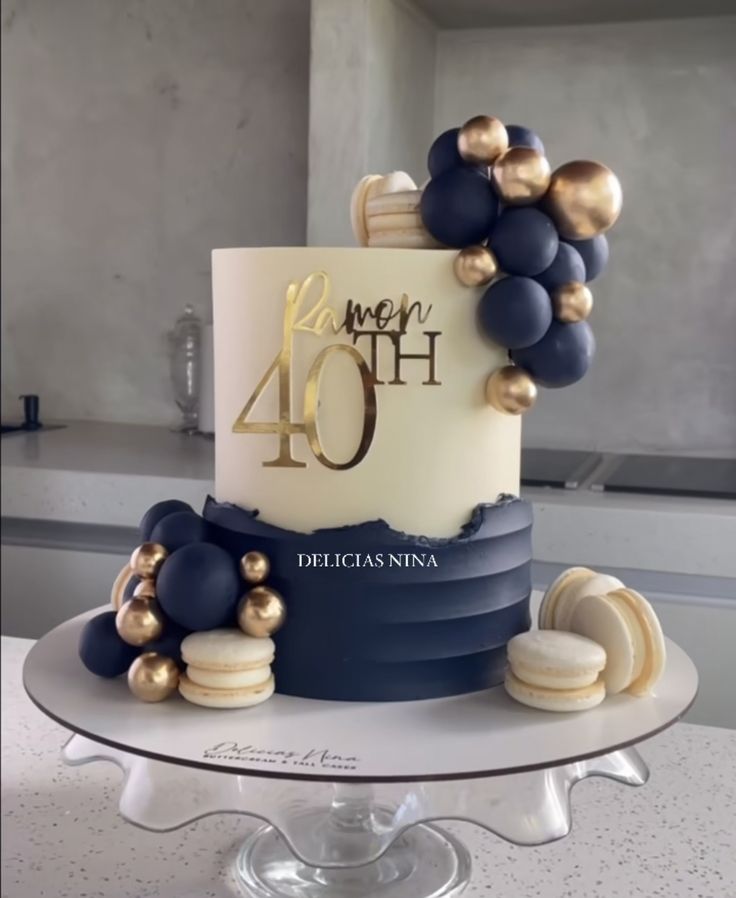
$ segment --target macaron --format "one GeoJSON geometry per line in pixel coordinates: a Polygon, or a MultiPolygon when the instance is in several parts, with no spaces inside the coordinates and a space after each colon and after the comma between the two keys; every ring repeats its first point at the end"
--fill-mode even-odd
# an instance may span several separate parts
{"type": "Polygon", "coordinates": [[[196,685],[213,689],[238,689],[262,685],[271,677],[271,669],[268,663],[256,668],[236,671],[215,671],[188,665],[186,671],[188,678],[196,685]]]}
{"type": "Polygon", "coordinates": [[[602,677],[608,694],[617,694],[628,688],[641,672],[644,664],[645,648],[643,636],[636,623],[631,617],[626,606],[606,595],[589,595],[581,597],[571,616],[570,627],[573,632],[598,642],[606,650],[607,662],[602,677]]]}
{"type": "Polygon", "coordinates": [[[555,690],[577,690],[595,684],[606,664],[606,653],[602,646],[588,638],[572,633],[550,630],[536,630],[522,633],[512,638],[507,645],[508,662],[514,675],[528,685],[555,690]]]}
{"type": "Polygon", "coordinates": [[[517,678],[511,670],[507,670],[504,683],[507,693],[514,699],[523,704],[536,709],[555,712],[572,712],[589,710],[601,703],[605,697],[605,688],[603,683],[600,679],[593,683],[577,689],[549,689],[541,686],[528,684],[517,678]]]}
{"type": "Polygon", "coordinates": [[[544,596],[539,613],[539,625],[541,629],[570,630],[570,617],[581,598],[587,595],[602,595],[624,586],[619,579],[611,575],[596,573],[588,568],[569,568],[557,578],[544,596]]]}
{"type": "Polygon", "coordinates": [[[389,193],[383,193],[368,200],[365,208],[369,247],[419,248],[437,248],[441,246],[424,227],[420,210],[422,190],[414,189],[389,193]]]}
{"type": "Polygon", "coordinates": [[[633,629],[634,621],[640,635],[637,639],[637,644],[643,643],[644,653],[643,663],[636,668],[635,675],[627,690],[631,694],[638,696],[649,694],[660,679],[666,666],[666,645],[660,622],[652,606],[641,594],[630,588],[621,588],[608,594],[608,598],[618,604],[620,610],[626,609],[627,619],[633,629]]]}
{"type": "Polygon", "coordinates": [[[387,175],[366,175],[358,183],[352,193],[350,205],[350,214],[352,230],[359,245],[368,247],[368,229],[366,217],[366,206],[369,200],[381,194],[416,190],[416,185],[412,178],[405,172],[393,172],[387,175]]]}
{"type": "Polygon", "coordinates": [[[274,642],[269,638],[256,638],[248,636],[238,629],[217,629],[190,634],[181,642],[182,659],[187,665],[186,671],[179,679],[179,693],[188,701],[201,706],[224,709],[249,707],[267,700],[273,694],[275,686],[270,666],[274,658],[274,642]]]}
{"type": "Polygon", "coordinates": [[[271,638],[256,638],[248,636],[238,629],[222,628],[192,633],[183,640],[181,646],[181,654],[185,663],[201,669],[220,672],[231,672],[258,669],[273,662],[275,647],[271,638]]]}
{"type": "Polygon", "coordinates": [[[192,703],[205,707],[219,709],[234,709],[254,706],[264,702],[273,695],[275,686],[273,675],[261,685],[238,688],[226,689],[203,686],[193,682],[187,674],[182,674],[179,681],[179,691],[183,698],[192,703]]]}

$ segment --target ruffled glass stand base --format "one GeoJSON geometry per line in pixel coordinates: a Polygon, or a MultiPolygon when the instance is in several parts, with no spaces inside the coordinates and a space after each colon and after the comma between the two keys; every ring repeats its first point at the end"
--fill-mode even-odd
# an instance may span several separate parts
{"type": "Polygon", "coordinates": [[[86,674],[75,653],[85,614],[52,631],[30,650],[23,675],[29,696],[44,712],[76,733],[64,747],[64,759],[73,766],[101,760],[117,764],[125,773],[119,811],[127,821],[152,831],[171,831],[212,813],[248,814],[264,823],[244,844],[236,860],[236,874],[244,895],[265,898],[428,898],[460,895],[470,880],[471,860],[460,840],[435,824],[440,820],[470,821],[517,845],[535,846],[564,837],[571,828],[570,792],[576,782],[589,776],[604,776],[634,787],[644,784],[650,774],[633,745],[675,722],[694,701],[698,676],[690,659],[674,644],[668,643],[668,667],[655,695],[642,699],[616,695],[587,713],[556,715],[522,708],[497,689],[471,696],[410,703],[366,704],[321,702],[278,696],[253,710],[222,712],[196,708],[176,698],[160,705],[143,705],[130,696],[124,681],[103,681],[86,674]]]}

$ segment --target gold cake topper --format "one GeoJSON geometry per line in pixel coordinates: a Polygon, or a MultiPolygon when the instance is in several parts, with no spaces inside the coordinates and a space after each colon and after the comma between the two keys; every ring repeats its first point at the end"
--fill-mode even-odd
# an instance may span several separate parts
{"type": "Polygon", "coordinates": [[[308,465],[293,456],[292,437],[303,433],[315,458],[323,465],[334,470],[347,470],[359,464],[369,451],[375,432],[377,420],[376,386],[407,384],[402,375],[402,362],[410,360],[426,360],[428,367],[427,377],[421,384],[433,386],[442,383],[437,378],[437,339],[442,332],[429,330],[422,332],[428,341],[427,353],[402,353],[402,340],[413,320],[421,326],[426,323],[432,310],[431,304],[425,309],[419,301],[411,302],[405,292],[397,303],[385,297],[374,306],[364,306],[349,298],[343,318],[330,304],[331,286],[329,275],[324,271],[311,272],[302,282],[292,281],[286,290],[281,347],[263,375],[232,426],[233,433],[277,434],[280,440],[277,458],[262,462],[264,467],[304,468],[308,465]],[[342,463],[328,457],[320,440],[317,416],[322,375],[329,358],[341,353],[354,360],[360,377],[364,403],[363,426],[358,447],[353,456],[342,463]],[[293,344],[295,333],[307,333],[322,337],[327,332],[352,336],[352,344],[336,343],[323,348],[315,357],[307,374],[304,393],[304,413],[302,422],[293,422],[291,404],[293,344]],[[279,412],[277,421],[254,422],[247,419],[274,375],[278,377],[279,412]],[[393,378],[388,381],[379,379],[380,348],[388,342],[393,352],[393,378]],[[369,338],[370,365],[356,345],[361,338],[369,338]],[[313,287],[319,290],[315,301],[309,306],[309,296],[314,293],[313,287]]]}

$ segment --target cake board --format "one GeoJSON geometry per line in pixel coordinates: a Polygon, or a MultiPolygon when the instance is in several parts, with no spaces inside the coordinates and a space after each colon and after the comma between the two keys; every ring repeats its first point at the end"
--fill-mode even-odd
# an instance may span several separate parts
{"type": "Polygon", "coordinates": [[[237,859],[237,874],[245,893],[260,898],[417,898],[461,895],[470,878],[470,857],[461,842],[432,823],[447,818],[472,822],[515,844],[533,846],[564,837],[571,828],[570,791],[574,784],[587,776],[605,776],[629,785],[643,785],[649,771],[633,745],[674,724],[691,706],[697,691],[697,672],[685,652],[668,640],[668,663],[655,695],[640,699],[625,695],[610,697],[599,708],[579,714],[554,715],[520,707],[500,687],[483,693],[428,701],[377,704],[325,702],[278,695],[256,709],[224,712],[198,708],[176,698],[156,706],[133,700],[123,679],[110,681],[90,677],[77,658],[76,646],[82,626],[94,611],[58,626],[32,648],[24,669],[24,687],[40,710],[74,732],[63,753],[68,764],[82,764],[96,760],[112,761],[126,772],[119,809],[127,821],[153,831],[172,830],[214,813],[247,814],[267,824],[247,841],[237,859]]]}

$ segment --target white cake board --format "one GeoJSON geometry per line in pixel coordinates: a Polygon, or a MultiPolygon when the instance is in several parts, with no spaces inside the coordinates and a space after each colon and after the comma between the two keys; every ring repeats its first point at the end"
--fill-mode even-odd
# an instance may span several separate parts
{"type": "Polygon", "coordinates": [[[470,882],[471,859],[463,844],[431,822],[455,818],[472,822],[518,845],[537,845],[564,837],[572,828],[571,793],[574,784],[587,776],[604,776],[631,786],[643,785],[650,774],[633,745],[674,723],[688,709],[697,692],[697,671],[683,651],[669,641],[666,670],[655,695],[640,700],[627,695],[611,697],[594,710],[577,714],[553,714],[527,709],[509,699],[502,687],[469,696],[403,703],[339,703],[276,696],[254,709],[217,712],[188,704],[178,696],[149,706],[131,696],[124,677],[113,681],[92,677],[79,662],[77,646],[82,626],[99,608],[61,625],[34,645],[23,668],[26,691],[42,711],[76,733],[63,750],[67,764],[111,761],[125,772],[119,810],[126,820],[152,831],[168,831],[215,813],[244,813],[268,823],[245,842],[234,867],[235,879],[251,898],[457,898],[470,882]]]}
{"type": "Polygon", "coordinates": [[[667,640],[668,663],[654,694],[640,699],[627,695],[611,696],[592,711],[558,714],[528,709],[512,700],[501,687],[470,695],[412,702],[380,703],[328,702],[277,695],[256,708],[227,711],[199,708],[176,696],[161,704],[145,704],[133,698],[124,679],[102,680],[86,671],[78,657],[77,646],[83,623],[99,609],[65,622],[40,640],[29,653],[24,670],[25,689],[40,709],[66,727],[98,743],[156,760],[234,774],[353,783],[409,782],[499,776],[569,764],[619,750],[650,737],[678,720],[694,701],[698,682],[695,666],[678,646],[667,640]]]}

